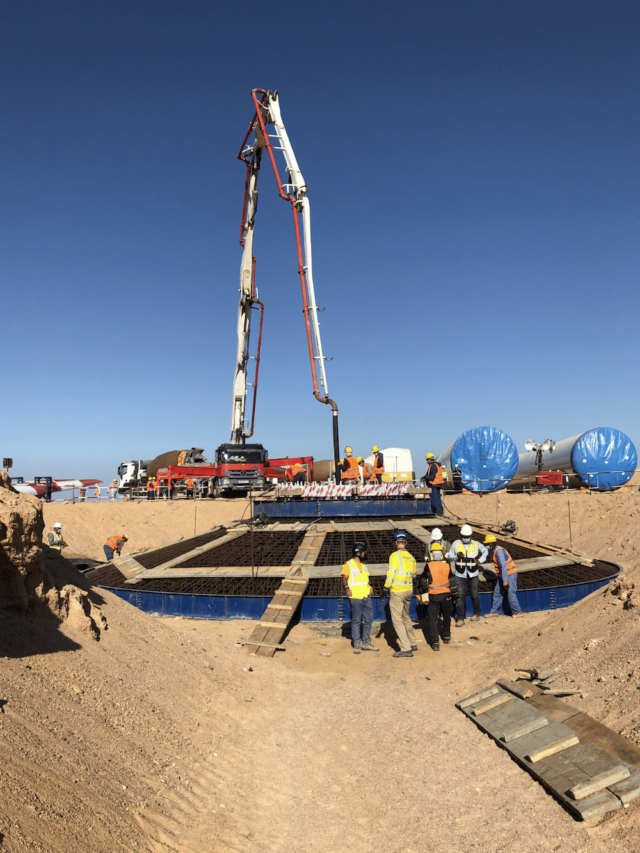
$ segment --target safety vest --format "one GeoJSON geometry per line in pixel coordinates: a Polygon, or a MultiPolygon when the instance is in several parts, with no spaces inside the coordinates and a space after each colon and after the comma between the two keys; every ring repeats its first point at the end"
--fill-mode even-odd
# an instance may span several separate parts
{"type": "Polygon", "coordinates": [[[353,559],[344,564],[344,569],[349,568],[349,576],[348,585],[352,593],[352,598],[359,599],[363,599],[367,597],[371,594],[371,590],[368,571],[366,565],[360,563],[353,559]]]}
{"type": "Polygon", "coordinates": [[[472,578],[477,576],[479,571],[476,564],[476,560],[479,554],[479,550],[478,543],[473,540],[467,545],[460,540],[456,540],[453,544],[452,548],[456,558],[455,574],[460,577],[466,577],[467,575],[472,578]],[[465,554],[465,558],[458,558],[458,552],[462,550],[465,554]]]}
{"type": "Polygon", "coordinates": [[[54,543],[49,547],[60,552],[61,553],[63,547],[62,542],[63,542],[63,538],[61,534],[58,534],[54,529],[53,534],[54,543]]]}
{"type": "Polygon", "coordinates": [[[389,561],[389,568],[384,586],[391,589],[391,593],[404,593],[413,591],[413,582],[416,572],[416,562],[411,553],[405,550],[398,550],[391,554],[389,561]]]}
{"type": "Polygon", "coordinates": [[[356,458],[352,456],[347,456],[346,460],[349,464],[349,468],[345,471],[342,472],[341,478],[344,482],[344,480],[354,480],[360,478],[360,469],[356,458]]]}
{"type": "Polygon", "coordinates": [[[186,484],[188,489],[193,489],[194,485],[194,482],[192,478],[190,477],[188,478],[187,479],[186,484]]]}
{"type": "Polygon", "coordinates": [[[517,573],[517,569],[513,560],[507,550],[503,547],[499,547],[494,550],[493,561],[499,577],[501,575],[502,569],[497,557],[497,552],[500,550],[504,551],[506,558],[506,563],[507,575],[509,575],[517,573]]]}
{"type": "Polygon", "coordinates": [[[380,474],[385,474],[384,458],[382,453],[376,453],[373,463],[373,476],[380,474]]]}
{"type": "Polygon", "coordinates": [[[429,595],[447,594],[451,594],[451,590],[449,580],[450,566],[445,560],[440,561],[430,561],[428,564],[428,569],[431,575],[432,580],[428,588],[429,595]]]}
{"type": "Polygon", "coordinates": [[[147,484],[147,491],[150,492],[154,491],[155,486],[154,481],[150,480],[147,484]]]}
{"type": "Polygon", "coordinates": [[[291,468],[291,475],[292,479],[299,473],[305,470],[303,465],[299,463],[295,463],[291,468]]]}
{"type": "Polygon", "coordinates": [[[441,465],[436,462],[432,462],[429,466],[429,472],[431,472],[431,465],[435,465],[436,469],[436,475],[431,481],[430,486],[440,486],[444,484],[443,470],[441,465]]]}
{"type": "Polygon", "coordinates": [[[123,537],[116,535],[114,535],[108,539],[106,543],[108,547],[112,548],[113,551],[118,551],[118,542],[124,542],[123,537]]]}

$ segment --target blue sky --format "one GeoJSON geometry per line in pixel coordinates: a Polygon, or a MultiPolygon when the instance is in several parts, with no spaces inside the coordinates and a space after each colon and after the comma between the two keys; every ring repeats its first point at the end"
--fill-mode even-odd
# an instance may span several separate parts
{"type": "MultiPolygon", "coordinates": [[[[486,423],[507,431],[522,451],[525,439],[559,439],[602,425],[618,427],[638,443],[638,252],[640,185],[638,104],[640,8],[636,2],[475,2],[158,2],[17,2],[0,3],[0,240],[5,362],[1,454],[15,457],[14,474],[112,478],[120,461],[197,445],[210,454],[228,438],[240,256],[238,240],[244,172],[235,156],[252,114],[249,92],[254,86],[280,90],[282,114],[310,192],[315,275],[330,390],[340,408],[341,441],[365,455],[373,444],[410,447],[418,471],[427,449],[437,453],[468,428],[486,423]]],[[[331,456],[331,412],[312,398],[290,208],[277,195],[274,177],[264,164],[255,245],[259,293],[266,306],[256,436],[273,454],[331,456]]]]}

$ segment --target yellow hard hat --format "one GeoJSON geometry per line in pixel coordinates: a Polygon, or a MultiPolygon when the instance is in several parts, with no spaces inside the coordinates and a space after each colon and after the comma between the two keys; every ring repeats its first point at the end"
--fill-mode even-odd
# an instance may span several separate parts
{"type": "Polygon", "coordinates": [[[375,444],[372,448],[372,452],[379,452],[379,447],[376,445],[375,444]]]}
{"type": "Polygon", "coordinates": [[[350,446],[346,446],[348,447],[345,447],[345,451],[343,451],[347,454],[352,454],[353,452],[352,448],[350,446]]]}
{"type": "Polygon", "coordinates": [[[358,463],[363,462],[363,457],[360,456],[358,457],[357,458],[358,463]]]}
{"type": "Polygon", "coordinates": [[[437,550],[441,551],[443,550],[442,546],[440,542],[433,542],[435,543],[431,543],[430,548],[431,551],[437,550]]]}
{"type": "Polygon", "coordinates": [[[426,459],[433,458],[434,458],[434,454],[431,452],[430,452],[426,454],[426,459]]]}
{"type": "Polygon", "coordinates": [[[124,539],[122,540],[128,541],[129,537],[127,536],[129,535],[123,534],[122,538],[124,539]]]}
{"type": "Polygon", "coordinates": [[[495,536],[491,534],[487,534],[484,539],[484,545],[489,544],[496,543],[497,541],[495,536]]]}

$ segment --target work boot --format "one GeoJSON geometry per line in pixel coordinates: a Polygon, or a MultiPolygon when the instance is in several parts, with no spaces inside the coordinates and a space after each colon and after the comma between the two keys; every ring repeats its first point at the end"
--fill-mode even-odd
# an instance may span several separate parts
{"type": "Polygon", "coordinates": [[[379,648],[369,643],[362,645],[362,650],[367,651],[375,651],[375,652],[379,651],[379,648]]]}
{"type": "Polygon", "coordinates": [[[434,642],[432,645],[432,650],[437,652],[441,649],[440,648],[439,642],[434,642]]]}
{"type": "Polygon", "coordinates": [[[474,614],[470,619],[471,622],[481,621],[480,620],[482,617],[482,615],[480,614],[474,614]]]}
{"type": "Polygon", "coordinates": [[[361,652],[361,648],[360,644],[354,644],[353,649],[353,653],[356,654],[360,654],[361,652]]]}
{"type": "Polygon", "coordinates": [[[451,636],[445,636],[447,637],[442,637],[442,639],[443,643],[448,644],[449,644],[451,640],[451,636]]]}
{"type": "Polygon", "coordinates": [[[414,657],[413,656],[413,652],[411,651],[398,651],[393,654],[393,657],[398,658],[414,657]]]}
{"type": "Polygon", "coordinates": [[[455,622],[455,626],[456,628],[463,627],[465,623],[465,620],[463,619],[459,619],[455,622]]]}
{"type": "Polygon", "coordinates": [[[512,615],[515,617],[522,617],[524,616],[523,611],[519,611],[515,613],[512,615]]]}
{"type": "Polygon", "coordinates": [[[410,650],[414,652],[418,650],[418,646],[416,645],[412,645],[410,650]]]}

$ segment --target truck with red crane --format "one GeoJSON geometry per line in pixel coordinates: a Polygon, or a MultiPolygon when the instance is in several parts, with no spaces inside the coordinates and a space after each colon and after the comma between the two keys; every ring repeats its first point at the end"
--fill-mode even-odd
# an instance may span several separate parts
{"type": "Polygon", "coordinates": [[[245,184],[240,235],[242,249],[237,326],[237,349],[233,384],[230,441],[216,448],[214,464],[200,462],[190,465],[168,465],[157,470],[156,476],[161,486],[170,492],[174,483],[197,478],[206,485],[206,494],[213,496],[266,488],[272,478],[281,479],[286,476],[285,468],[297,462],[307,466],[309,480],[313,479],[313,457],[270,459],[267,450],[260,444],[246,442],[254,433],[256,404],[264,312],[264,303],[259,299],[256,284],[256,259],[253,251],[255,223],[258,203],[258,179],[263,155],[266,151],[274,172],[280,198],[290,203],[293,216],[298,266],[314,396],[318,401],[331,406],[332,412],[334,459],[339,483],[338,405],[329,396],[313,277],[308,189],[300,170],[281,116],[278,92],[255,89],[250,92],[255,110],[237,156],[246,165],[245,184]],[[258,338],[255,356],[250,355],[250,336],[253,311],[259,312],[258,338]],[[274,151],[283,152],[288,179],[282,182],[274,151]],[[246,414],[247,391],[249,385],[253,388],[250,420],[246,414]],[[255,360],[253,382],[249,382],[248,373],[250,360],[255,360]]]}

